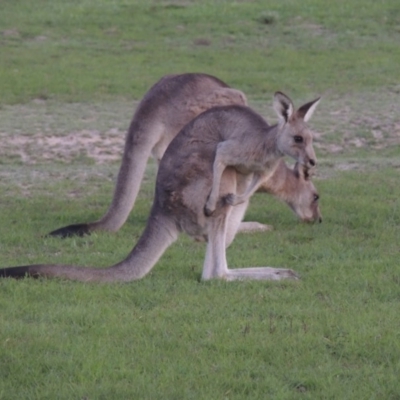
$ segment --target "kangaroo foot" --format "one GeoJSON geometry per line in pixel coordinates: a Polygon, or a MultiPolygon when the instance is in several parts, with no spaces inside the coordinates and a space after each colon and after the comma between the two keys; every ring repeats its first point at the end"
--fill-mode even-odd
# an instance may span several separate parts
{"type": "Polygon", "coordinates": [[[245,222],[241,222],[239,226],[238,232],[245,233],[262,232],[269,231],[273,230],[273,226],[251,221],[247,221],[245,222]]]}
{"type": "Polygon", "coordinates": [[[224,279],[228,281],[249,279],[252,280],[284,280],[282,279],[298,280],[299,278],[298,274],[292,270],[288,269],[279,268],[263,267],[255,267],[252,268],[229,269],[224,279]]]}

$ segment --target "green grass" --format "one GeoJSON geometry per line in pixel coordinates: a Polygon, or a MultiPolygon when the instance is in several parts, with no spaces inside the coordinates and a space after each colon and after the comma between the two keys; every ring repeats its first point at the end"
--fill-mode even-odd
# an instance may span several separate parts
{"type": "Polygon", "coordinates": [[[90,102],[97,98],[111,98],[118,96],[137,99],[154,83],[155,78],[170,73],[193,71],[218,72],[222,78],[259,98],[278,89],[299,93],[320,93],[331,90],[333,86],[339,91],[374,89],[398,85],[400,14],[396,0],[374,1],[366,0],[339,1],[327,4],[317,0],[260,2],[200,1],[105,1],[95,0],[62,2],[43,0],[34,2],[20,0],[3,2],[0,18],[0,75],[1,90],[0,104],[24,102],[34,98],[56,98],[69,101],[81,100],[90,102]]]}
{"type": "MultiPolygon", "coordinates": [[[[295,269],[303,277],[300,282],[269,283],[261,282],[199,282],[205,246],[183,237],[170,248],[151,274],[141,281],[128,284],[99,285],[47,280],[1,281],[1,398],[223,398],[327,398],[395,398],[400,389],[398,381],[400,352],[398,314],[400,273],[398,268],[400,223],[398,171],[386,168],[381,171],[341,173],[330,179],[317,182],[322,196],[324,223],[312,226],[295,223],[293,214],[280,203],[261,195],[255,196],[247,218],[272,223],[276,229],[268,234],[240,235],[228,251],[228,259],[232,267],[259,265],[282,265],[295,269]]],[[[76,263],[83,265],[106,266],[125,256],[142,229],[151,193],[149,183],[142,192],[140,201],[127,225],[117,234],[103,234],[81,239],[43,239],[38,236],[63,223],[92,218],[108,204],[107,186],[71,201],[61,200],[62,192],[74,188],[47,183],[48,195],[40,194],[27,200],[16,194],[2,196],[2,207],[9,211],[1,216],[1,226],[10,227],[2,232],[2,263],[7,265],[49,261],[76,263]],[[43,221],[43,203],[48,205],[48,214],[43,221]]]]}
{"type": "Polygon", "coordinates": [[[136,1],[120,0],[52,1],[2,0],[0,18],[0,267],[52,261],[105,268],[126,256],[144,229],[154,190],[155,164],[150,164],[135,208],[122,231],[64,240],[43,237],[47,232],[69,223],[89,221],[100,217],[109,204],[118,163],[97,164],[83,151],[76,155],[44,158],[47,148],[38,139],[97,131],[104,141],[115,131],[125,134],[135,103],[162,74],[192,71],[208,72],[245,91],[252,105],[273,121],[272,92],[281,89],[293,97],[297,105],[321,94],[325,95],[310,124],[316,132],[316,149],[320,162],[315,183],[321,195],[322,225],[300,225],[287,207],[267,196],[255,194],[245,219],[272,224],[276,230],[263,234],[239,235],[227,252],[230,267],[271,265],[292,268],[302,276],[299,282],[200,282],[205,245],[183,236],[168,250],[151,273],[141,281],[124,284],[99,285],[53,280],[0,281],[0,399],[399,399],[400,387],[399,287],[400,187],[399,111],[400,13],[397,0],[297,1],[136,1]],[[11,145],[13,138],[32,138],[28,145],[11,145]]]}

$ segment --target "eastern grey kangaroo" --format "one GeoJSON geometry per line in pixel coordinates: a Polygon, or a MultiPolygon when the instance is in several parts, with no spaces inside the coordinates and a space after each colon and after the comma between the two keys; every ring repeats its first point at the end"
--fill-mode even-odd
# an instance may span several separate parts
{"type": "MultiPolygon", "coordinates": [[[[99,221],[71,225],[52,231],[49,235],[65,237],[76,235],[82,236],[97,230],[118,231],[125,222],[134,205],[144,174],[147,162],[151,154],[159,163],[170,142],[187,123],[202,112],[214,106],[234,105],[247,105],[247,98],[241,91],[233,89],[217,78],[209,75],[197,73],[165,76],[154,85],[146,94],[138,106],[132,120],[126,139],[124,152],[111,205],[105,215],[99,221]]],[[[304,180],[298,179],[296,188],[291,184],[293,191],[289,197],[291,206],[300,219],[310,221],[310,218],[304,218],[304,213],[309,214],[309,209],[314,206],[314,202],[301,206],[299,205],[292,207],[298,197],[297,191],[308,192],[308,197],[312,199],[315,188],[309,179],[305,185],[304,180]],[[304,206],[308,207],[304,212],[300,212],[304,206]]],[[[283,198],[271,188],[268,192],[287,202],[287,192],[283,198]]],[[[268,229],[268,227],[258,224],[259,229],[268,229]]],[[[279,169],[285,170],[286,166],[282,164],[279,169]]],[[[319,216],[315,214],[314,220],[318,220],[319,216]]],[[[297,176],[295,171],[292,175],[297,176]]]]}
{"type": "Polygon", "coordinates": [[[280,118],[277,125],[269,126],[261,116],[246,106],[235,105],[212,108],[201,114],[184,127],[171,143],[161,160],[157,176],[155,195],[150,215],[144,232],[131,252],[123,261],[104,269],[62,265],[35,265],[5,268],[0,271],[2,277],[42,276],[67,278],[72,280],[104,282],[137,280],[145,276],[153,267],[164,252],[177,238],[182,231],[197,239],[203,238],[208,241],[202,275],[203,280],[218,278],[227,280],[246,279],[257,279],[276,280],[298,277],[292,270],[268,267],[228,269],[225,249],[233,241],[249,202],[249,198],[257,187],[260,177],[271,175],[285,153],[303,165],[316,166],[316,159],[312,144],[312,136],[306,124],[320,99],[309,102],[295,111],[291,99],[278,91],[274,97],[274,108],[280,118]],[[218,186],[215,204],[213,199],[216,182],[218,186]]]}

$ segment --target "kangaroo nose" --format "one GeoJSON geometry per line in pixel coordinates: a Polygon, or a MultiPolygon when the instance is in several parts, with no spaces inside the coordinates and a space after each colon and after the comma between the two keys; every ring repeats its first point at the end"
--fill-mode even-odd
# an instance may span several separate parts
{"type": "Polygon", "coordinates": [[[314,159],[310,159],[309,162],[312,167],[314,167],[316,165],[316,161],[314,159]]]}

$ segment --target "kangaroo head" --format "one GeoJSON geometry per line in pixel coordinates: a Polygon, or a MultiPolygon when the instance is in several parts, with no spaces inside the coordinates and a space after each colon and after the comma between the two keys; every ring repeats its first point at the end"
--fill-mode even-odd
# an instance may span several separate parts
{"type": "Polygon", "coordinates": [[[313,147],[313,136],[306,123],[311,117],[321,98],[318,98],[305,104],[295,111],[292,101],[284,94],[280,92],[276,92],[274,96],[274,109],[279,117],[277,143],[279,151],[292,157],[298,162],[306,167],[311,168],[315,166],[317,162],[315,153],[313,147]]]}
{"type": "Polygon", "coordinates": [[[294,175],[296,180],[295,189],[292,196],[289,196],[287,202],[299,218],[304,222],[322,222],[322,216],[319,207],[319,196],[315,187],[311,180],[309,178],[309,169],[297,162],[294,167],[294,175]]]}

